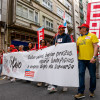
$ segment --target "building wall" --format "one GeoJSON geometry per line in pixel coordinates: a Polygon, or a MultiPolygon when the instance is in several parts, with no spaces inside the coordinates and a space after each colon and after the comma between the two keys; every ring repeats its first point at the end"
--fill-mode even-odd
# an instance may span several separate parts
{"type": "MultiPolygon", "coordinates": [[[[45,4],[42,0],[14,0],[9,0],[8,6],[9,10],[8,9],[9,13],[8,18],[9,19],[8,24],[8,28],[7,32],[9,36],[8,37],[8,43],[10,46],[12,39],[20,41],[22,40],[23,41],[21,38],[21,35],[25,35],[27,37],[34,37],[33,40],[33,42],[36,42],[37,34],[37,29],[42,26],[44,25],[44,28],[45,38],[48,40],[52,39],[53,35],[54,37],[56,32],[57,34],[58,29],[58,26],[61,24],[63,24],[63,15],[65,10],[68,15],[69,19],[67,19],[68,25],[69,33],[72,33],[73,29],[73,11],[72,6],[70,11],[69,8],[65,6],[65,1],[62,2],[58,0],[50,0],[50,2],[52,5],[51,9],[46,5],[45,4]],[[58,7],[61,11],[61,13],[60,14],[56,13],[58,12],[58,7]],[[38,20],[37,22],[35,16],[38,15],[38,20]],[[18,33],[20,35],[18,39],[17,37],[18,33]],[[48,24],[47,26],[47,21],[50,25],[50,28],[48,24]],[[29,13],[26,13],[27,12],[29,13]]],[[[72,1],[70,0],[67,1],[72,5],[72,1]]]]}
{"type": "Polygon", "coordinates": [[[6,28],[6,24],[7,12],[7,0],[0,0],[0,12],[1,16],[0,21],[0,49],[5,49],[6,39],[5,41],[6,34],[6,30],[5,32],[6,28]]]}
{"type": "Polygon", "coordinates": [[[88,0],[73,0],[74,2],[74,20],[75,28],[74,26],[76,41],[77,39],[80,35],[79,30],[80,29],[76,28],[84,23],[86,23],[87,12],[87,8],[88,0]],[[77,13],[76,14],[76,12],[77,12],[77,13]]]}
{"type": "MultiPolygon", "coordinates": [[[[6,47],[10,45],[12,42],[12,40],[24,41],[29,42],[27,41],[33,40],[33,42],[36,42],[37,40],[37,29],[41,27],[41,26],[45,26],[44,27],[45,38],[48,40],[51,40],[54,35],[55,37],[55,32],[56,34],[58,30],[58,26],[61,24],[63,24],[63,15],[65,10],[65,17],[67,22],[67,26],[69,33],[70,34],[74,33],[75,35],[75,39],[77,39],[79,32],[78,28],[76,27],[80,25],[80,9],[79,0],[46,0],[49,1],[49,6],[42,1],[44,0],[4,0],[2,1],[6,1],[5,6],[3,12],[4,12],[3,15],[5,17],[1,17],[6,21],[7,25],[6,34],[5,39],[6,47]],[[38,16],[38,20],[37,18],[36,16],[38,16]]],[[[85,0],[84,3],[83,1],[84,5],[85,5],[85,0]]],[[[86,11],[85,8],[84,11],[86,11]]],[[[86,20],[85,18],[84,20],[86,20]]]]}

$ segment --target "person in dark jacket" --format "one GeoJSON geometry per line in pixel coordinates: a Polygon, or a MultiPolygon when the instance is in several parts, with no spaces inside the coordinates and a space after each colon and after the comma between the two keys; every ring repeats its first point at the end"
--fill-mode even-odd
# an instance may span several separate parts
{"type": "MultiPolygon", "coordinates": [[[[60,25],[58,28],[58,32],[55,36],[53,41],[53,45],[55,45],[63,43],[70,43],[71,41],[71,39],[69,35],[67,34],[65,34],[65,28],[67,28],[63,25],[60,25]]],[[[55,85],[49,85],[47,90],[50,92],[56,92],[57,90],[57,86],[55,85]]],[[[63,91],[67,91],[68,90],[66,86],[65,88],[64,86],[63,91]]]]}
{"type": "Polygon", "coordinates": [[[53,46],[54,45],[58,43],[60,44],[61,43],[67,43],[71,42],[71,38],[70,38],[69,34],[65,34],[65,28],[67,28],[63,25],[60,25],[58,28],[58,32],[54,38],[53,42],[53,46]]]}

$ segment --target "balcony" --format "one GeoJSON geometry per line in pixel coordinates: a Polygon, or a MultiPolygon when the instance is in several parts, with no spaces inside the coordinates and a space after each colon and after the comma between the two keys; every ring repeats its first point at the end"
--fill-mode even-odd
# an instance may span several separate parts
{"type": "Polygon", "coordinates": [[[47,27],[44,28],[48,30],[50,31],[53,31],[53,28],[47,27]]]}
{"type": "Polygon", "coordinates": [[[82,1],[79,0],[79,7],[82,8],[83,8],[83,5],[82,1]]]}
{"type": "Polygon", "coordinates": [[[68,10],[68,13],[72,16],[73,16],[73,12],[70,10],[68,10]]]}
{"type": "Polygon", "coordinates": [[[40,0],[34,0],[34,2],[39,3],[40,3],[40,0]]]}
{"type": "Polygon", "coordinates": [[[82,11],[80,8],[80,16],[83,17],[84,17],[83,9],[82,11]]]}
{"type": "Polygon", "coordinates": [[[71,4],[72,4],[72,0],[68,0],[71,4]]]}
{"type": "Polygon", "coordinates": [[[40,23],[34,21],[33,23],[38,26],[40,26],[40,23]]]}
{"type": "Polygon", "coordinates": [[[84,22],[84,20],[82,18],[80,21],[81,26],[84,22]]]}

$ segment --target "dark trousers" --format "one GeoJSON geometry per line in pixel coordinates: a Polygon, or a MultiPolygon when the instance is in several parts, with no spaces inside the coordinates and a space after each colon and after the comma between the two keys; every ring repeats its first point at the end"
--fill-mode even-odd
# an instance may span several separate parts
{"type": "Polygon", "coordinates": [[[79,84],[78,93],[84,93],[85,87],[85,74],[86,66],[88,68],[90,76],[90,88],[89,89],[92,94],[96,88],[96,63],[90,63],[90,60],[79,60],[78,64],[79,68],[79,84]]]}

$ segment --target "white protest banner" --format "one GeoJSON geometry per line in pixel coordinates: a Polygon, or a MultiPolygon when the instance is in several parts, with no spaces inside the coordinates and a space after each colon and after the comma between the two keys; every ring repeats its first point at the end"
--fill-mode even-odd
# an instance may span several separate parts
{"type": "Polygon", "coordinates": [[[77,52],[76,47],[76,43],[66,43],[62,44],[58,44],[57,46],[51,46],[41,50],[36,51],[24,52],[19,52],[4,54],[3,57],[3,73],[6,75],[17,78],[22,79],[33,81],[44,82],[51,84],[57,85],[59,86],[63,86],[78,87],[79,85],[78,69],[77,52]]]}

